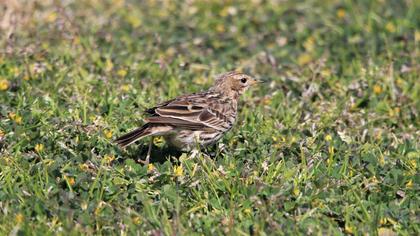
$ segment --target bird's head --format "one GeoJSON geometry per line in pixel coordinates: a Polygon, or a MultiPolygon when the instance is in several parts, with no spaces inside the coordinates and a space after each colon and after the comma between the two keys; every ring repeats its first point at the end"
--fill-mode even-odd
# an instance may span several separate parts
{"type": "Polygon", "coordinates": [[[248,88],[261,82],[261,81],[255,79],[250,76],[240,72],[235,71],[231,71],[217,76],[215,84],[212,89],[222,92],[226,94],[237,95],[235,94],[239,95],[246,91],[248,88]]]}

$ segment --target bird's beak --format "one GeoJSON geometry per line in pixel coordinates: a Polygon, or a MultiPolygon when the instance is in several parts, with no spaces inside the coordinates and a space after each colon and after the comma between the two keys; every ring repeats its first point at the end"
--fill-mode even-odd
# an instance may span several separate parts
{"type": "Polygon", "coordinates": [[[265,81],[255,79],[251,81],[250,82],[251,87],[252,86],[261,84],[265,82],[265,81]]]}
{"type": "Polygon", "coordinates": [[[259,79],[254,82],[257,84],[267,83],[268,81],[265,79],[259,79]]]}

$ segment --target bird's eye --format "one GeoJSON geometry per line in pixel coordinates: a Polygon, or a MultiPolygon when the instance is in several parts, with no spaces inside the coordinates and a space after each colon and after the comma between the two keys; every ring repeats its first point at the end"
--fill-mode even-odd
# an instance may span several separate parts
{"type": "Polygon", "coordinates": [[[243,78],[240,80],[242,81],[240,82],[245,84],[247,82],[247,78],[243,78]]]}

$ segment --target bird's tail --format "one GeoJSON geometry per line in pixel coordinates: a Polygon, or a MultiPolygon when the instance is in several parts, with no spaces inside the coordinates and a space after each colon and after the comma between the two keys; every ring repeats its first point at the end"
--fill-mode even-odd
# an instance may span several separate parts
{"type": "Polygon", "coordinates": [[[152,130],[151,129],[150,124],[145,124],[145,125],[119,137],[115,140],[113,141],[122,147],[125,147],[138,140],[144,137],[148,136],[152,134],[152,130]]]}

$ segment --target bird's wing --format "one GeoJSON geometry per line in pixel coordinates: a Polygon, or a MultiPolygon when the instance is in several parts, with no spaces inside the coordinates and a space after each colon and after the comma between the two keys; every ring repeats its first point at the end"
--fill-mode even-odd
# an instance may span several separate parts
{"type": "Polygon", "coordinates": [[[179,97],[173,100],[160,104],[154,108],[148,109],[148,113],[155,115],[147,119],[150,123],[165,123],[171,125],[185,127],[191,126],[193,129],[200,126],[203,127],[212,128],[221,131],[225,131],[231,127],[226,116],[222,105],[218,101],[218,94],[202,93],[204,94],[195,94],[179,97]]]}

